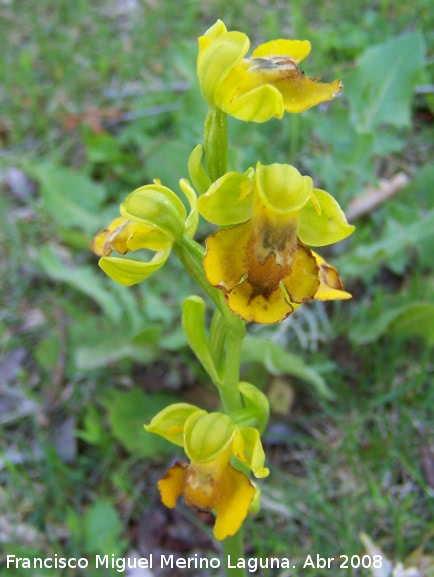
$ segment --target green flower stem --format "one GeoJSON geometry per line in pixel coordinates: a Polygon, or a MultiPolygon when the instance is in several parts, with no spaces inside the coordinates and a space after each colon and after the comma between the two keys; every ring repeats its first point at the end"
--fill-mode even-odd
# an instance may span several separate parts
{"type": "Polygon", "coordinates": [[[205,249],[198,243],[185,234],[180,241],[175,243],[173,247],[180,261],[189,274],[214,303],[224,316],[226,307],[221,291],[213,287],[208,281],[204,272],[203,260],[205,253],[205,249]]]}
{"type": "Polygon", "coordinates": [[[300,146],[300,128],[301,122],[300,115],[292,114],[290,117],[290,122],[288,125],[290,129],[289,134],[289,158],[292,163],[296,163],[297,156],[300,146]]]}
{"type": "MultiPolygon", "coordinates": [[[[239,411],[243,408],[242,398],[238,387],[240,379],[241,350],[246,331],[245,322],[231,311],[225,302],[223,292],[211,286],[206,277],[203,263],[205,249],[185,233],[181,238],[175,242],[173,248],[184,267],[199,286],[215,305],[223,317],[222,336],[224,340],[223,371],[222,380],[218,387],[220,397],[224,412],[229,415],[239,411]]],[[[205,121],[204,147],[209,178],[214,182],[227,172],[227,115],[217,109],[210,108],[205,121]]],[[[244,556],[243,532],[241,528],[234,536],[226,538],[223,542],[223,549],[225,557],[226,573],[228,577],[246,577],[246,572],[244,568],[228,567],[229,556],[232,564],[244,556]]]]}
{"type": "Polygon", "coordinates": [[[241,528],[234,536],[226,538],[222,543],[223,547],[224,559],[226,570],[226,575],[229,577],[245,577],[246,573],[245,568],[232,567],[228,567],[228,560],[230,555],[231,565],[235,565],[239,558],[244,558],[243,529],[241,528]]]}
{"type": "Polygon", "coordinates": [[[205,250],[201,245],[186,235],[179,242],[175,243],[174,249],[179,259],[187,271],[218,308],[224,319],[226,328],[224,372],[222,384],[219,388],[222,404],[226,413],[232,413],[242,408],[241,396],[238,390],[242,345],[245,334],[245,322],[234,314],[226,305],[222,292],[211,285],[205,275],[203,265],[205,250]]]}
{"type": "Polygon", "coordinates": [[[204,131],[204,147],[207,167],[209,176],[212,182],[224,175],[227,171],[227,115],[220,110],[210,107],[205,120],[204,131]]]}

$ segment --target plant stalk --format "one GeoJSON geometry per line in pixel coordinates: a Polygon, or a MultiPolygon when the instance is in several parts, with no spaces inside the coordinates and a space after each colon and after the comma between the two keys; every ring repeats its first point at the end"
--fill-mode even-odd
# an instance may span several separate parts
{"type": "Polygon", "coordinates": [[[208,172],[211,182],[215,181],[227,172],[227,152],[228,148],[227,141],[227,115],[219,109],[210,107],[205,120],[204,131],[204,146],[206,161],[208,172]]]}
{"type": "Polygon", "coordinates": [[[239,558],[244,559],[243,528],[241,528],[234,536],[226,538],[223,542],[224,563],[225,565],[227,577],[246,577],[246,571],[244,567],[236,567],[239,558]]]}

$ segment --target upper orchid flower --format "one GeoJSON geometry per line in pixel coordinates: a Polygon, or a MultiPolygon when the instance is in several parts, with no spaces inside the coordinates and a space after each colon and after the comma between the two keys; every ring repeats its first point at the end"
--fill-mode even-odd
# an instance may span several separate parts
{"type": "Polygon", "coordinates": [[[191,209],[188,216],[183,204],[176,194],[156,180],[153,184],[144,186],[131,193],[120,206],[121,216],[112,221],[108,227],[97,234],[91,244],[91,249],[100,257],[99,266],[114,280],[123,285],[131,286],[144,280],[163,266],[170,254],[174,242],[181,239],[184,233],[192,238],[197,227],[198,215],[196,208],[196,194],[187,181],[182,179],[179,184],[189,202],[191,209]],[[139,249],[148,249],[157,252],[150,262],[110,256],[113,250],[122,255],[139,249]]]}
{"type": "Polygon", "coordinates": [[[355,228],[348,224],[338,204],[327,192],[313,188],[312,178],[301,175],[293,166],[276,164],[265,166],[258,163],[256,173],[251,168],[246,174],[228,173],[214,183],[198,201],[198,210],[210,222],[227,227],[211,235],[206,241],[207,249],[204,262],[206,275],[211,284],[223,291],[229,307],[244,320],[262,323],[273,323],[281,321],[302,303],[315,298],[319,300],[345,299],[351,296],[344,291],[336,270],[311,251],[306,245],[322,246],[334,243],[350,235],[355,228]]]}
{"type": "Polygon", "coordinates": [[[338,80],[325,84],[306,77],[298,65],[310,53],[311,45],[309,41],[289,40],[275,40],[258,46],[249,58],[245,57],[249,49],[250,43],[246,35],[237,31],[228,32],[223,22],[219,20],[199,38],[199,51],[197,64],[198,76],[203,96],[210,105],[243,121],[265,122],[273,117],[282,118],[284,112],[299,113],[322,102],[330,100],[342,90],[342,83],[338,80]]]}
{"type": "Polygon", "coordinates": [[[221,540],[236,533],[246,517],[255,495],[255,487],[245,474],[230,464],[230,459],[234,457],[243,463],[259,478],[265,477],[270,473],[264,466],[265,456],[257,428],[237,425],[229,416],[221,413],[209,413],[185,402],[171,405],[156,415],[145,429],[161,436],[175,444],[183,447],[191,463],[176,462],[166,473],[158,484],[163,504],[173,509],[182,494],[187,505],[216,513],[216,522],[214,528],[214,534],[217,539],[221,540]]]}

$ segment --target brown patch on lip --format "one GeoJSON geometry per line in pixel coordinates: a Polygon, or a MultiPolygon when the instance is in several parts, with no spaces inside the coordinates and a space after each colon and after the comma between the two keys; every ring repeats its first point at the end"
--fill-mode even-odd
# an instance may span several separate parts
{"type": "Polygon", "coordinates": [[[285,72],[295,72],[300,70],[296,63],[290,58],[286,56],[277,56],[261,57],[253,58],[247,60],[251,63],[250,70],[253,71],[259,71],[263,74],[269,74],[274,76],[277,72],[280,75],[285,72]]]}
{"type": "Polygon", "coordinates": [[[268,301],[273,292],[278,288],[279,284],[291,271],[292,253],[298,242],[296,234],[296,224],[292,223],[284,226],[276,224],[265,219],[261,219],[256,227],[252,229],[247,248],[247,281],[252,288],[249,304],[256,296],[261,295],[268,301]]]}
{"type": "Polygon", "coordinates": [[[269,300],[270,296],[278,287],[280,282],[290,271],[290,267],[287,265],[284,266],[276,264],[276,258],[274,252],[270,252],[264,263],[262,264],[255,259],[249,259],[249,269],[247,281],[252,286],[252,292],[249,300],[249,304],[256,296],[261,295],[267,300],[269,300]]]}

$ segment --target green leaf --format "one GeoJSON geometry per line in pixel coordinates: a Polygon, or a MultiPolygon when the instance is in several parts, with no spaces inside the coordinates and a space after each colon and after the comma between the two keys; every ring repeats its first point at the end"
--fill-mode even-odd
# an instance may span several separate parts
{"type": "Polygon", "coordinates": [[[47,210],[62,227],[76,227],[85,231],[90,234],[94,233],[101,225],[99,213],[101,205],[106,196],[105,189],[84,174],[65,167],[47,163],[41,163],[27,167],[27,171],[39,182],[42,199],[47,210]]]}
{"type": "Polygon", "coordinates": [[[401,201],[406,203],[406,205],[414,207],[416,198],[417,202],[417,208],[425,210],[432,208],[433,199],[434,177],[434,163],[428,163],[420,168],[415,177],[410,183],[406,190],[406,194],[399,197],[401,201]]]}
{"type": "Polygon", "coordinates": [[[114,391],[104,403],[108,410],[108,417],[111,429],[115,438],[119,440],[128,451],[139,457],[152,457],[173,451],[173,447],[164,439],[156,435],[144,431],[144,425],[152,420],[154,415],[170,404],[176,401],[175,397],[161,393],[146,393],[136,388],[126,392],[114,391]]]}
{"type": "Polygon", "coordinates": [[[88,509],[84,517],[85,541],[85,548],[87,552],[95,554],[105,554],[118,556],[122,551],[126,543],[125,541],[121,541],[120,537],[122,529],[122,523],[119,514],[110,501],[105,499],[99,499],[88,509]]]}
{"type": "Polygon", "coordinates": [[[216,308],[211,322],[209,334],[209,344],[211,355],[214,361],[217,371],[222,374],[224,362],[224,345],[225,343],[227,326],[224,318],[220,311],[216,308]]]}
{"type": "Polygon", "coordinates": [[[368,133],[385,123],[398,127],[409,126],[413,91],[421,76],[424,64],[424,42],[421,33],[416,32],[400,37],[391,39],[382,44],[368,48],[358,60],[356,70],[348,74],[345,80],[345,93],[350,105],[354,122],[359,132],[368,133]]]}
{"type": "Polygon", "coordinates": [[[184,300],[183,304],[182,325],[189,344],[193,351],[215,385],[219,387],[220,381],[220,377],[217,371],[210,349],[205,329],[205,304],[202,298],[195,296],[191,296],[184,300]]]}
{"type": "Polygon", "coordinates": [[[382,336],[387,333],[392,333],[406,337],[413,336],[418,336],[424,339],[430,347],[434,342],[434,305],[427,303],[415,302],[417,303],[406,304],[385,309],[382,313],[378,314],[373,318],[367,318],[365,323],[355,326],[350,332],[350,337],[353,342],[360,344],[372,343],[382,336]]]}
{"type": "Polygon", "coordinates": [[[86,409],[86,412],[83,419],[82,429],[75,430],[77,438],[82,439],[87,443],[100,447],[103,452],[107,454],[111,448],[112,440],[108,431],[104,426],[102,413],[98,412],[94,405],[90,404],[86,409]]]}
{"type": "Polygon", "coordinates": [[[58,334],[50,334],[39,341],[34,350],[34,355],[37,362],[40,367],[46,370],[53,370],[58,364],[60,356],[62,353],[62,344],[58,334]]]}
{"type": "Polygon", "coordinates": [[[99,315],[97,319],[89,313],[89,308],[86,303],[82,308],[77,307],[76,302],[66,303],[66,312],[71,321],[68,327],[68,360],[72,361],[70,369],[74,375],[76,371],[86,371],[109,366],[122,361],[134,361],[141,366],[162,358],[160,328],[150,324],[142,314],[137,304],[135,306],[135,320],[132,320],[126,304],[121,299],[120,303],[123,311],[121,319],[115,322],[107,316],[99,315]]]}
{"type": "Polygon", "coordinates": [[[405,336],[417,336],[423,338],[429,346],[434,345],[434,305],[425,303],[413,303],[400,312],[389,326],[389,331],[397,334],[401,334],[405,336]]]}
{"type": "Polygon", "coordinates": [[[385,230],[384,236],[379,240],[369,245],[360,245],[351,252],[347,252],[345,256],[340,260],[336,264],[343,278],[351,276],[360,277],[374,273],[381,265],[386,264],[398,272],[399,266],[403,267],[408,261],[407,249],[423,247],[428,242],[431,246],[434,235],[434,209],[409,224],[399,223],[395,221],[389,221],[385,230]]]}
{"type": "Polygon", "coordinates": [[[134,361],[142,365],[148,364],[162,357],[159,353],[157,347],[141,344],[134,344],[133,340],[129,331],[123,332],[120,327],[113,326],[111,334],[101,335],[98,341],[93,343],[88,343],[84,346],[78,346],[75,353],[75,363],[78,370],[90,370],[107,367],[118,363],[126,359],[134,361]]]}
{"type": "Polygon", "coordinates": [[[89,266],[75,264],[68,266],[60,261],[52,246],[45,246],[38,251],[36,261],[44,271],[52,280],[64,282],[73,288],[88,296],[102,308],[106,315],[116,322],[120,319],[123,311],[116,298],[108,292],[102,281],[97,275],[97,269],[89,266]]]}
{"type": "Polygon", "coordinates": [[[328,388],[323,378],[314,370],[307,366],[301,358],[282,349],[275,343],[266,339],[256,338],[249,336],[244,339],[243,348],[243,355],[242,357],[244,362],[259,362],[272,374],[278,376],[285,374],[297,377],[311,384],[321,396],[330,399],[334,397],[333,393],[328,388]]]}
{"type": "Polygon", "coordinates": [[[395,308],[386,307],[383,305],[379,311],[377,307],[373,307],[374,316],[369,315],[360,322],[356,323],[349,332],[349,335],[352,342],[359,344],[365,344],[373,342],[386,333],[393,320],[399,316],[407,307],[406,305],[395,306],[395,308]]]}
{"type": "Polygon", "coordinates": [[[123,152],[119,138],[116,138],[110,134],[104,133],[97,134],[90,132],[85,135],[84,140],[86,147],[88,161],[95,164],[102,163],[113,165],[125,166],[129,159],[128,155],[123,152]]]}

